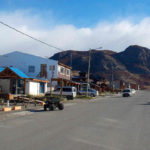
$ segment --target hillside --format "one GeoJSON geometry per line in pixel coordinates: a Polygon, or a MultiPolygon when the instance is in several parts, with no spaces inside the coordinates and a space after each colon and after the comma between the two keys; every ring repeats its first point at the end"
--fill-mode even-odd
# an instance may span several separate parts
{"type": "Polygon", "coordinates": [[[150,49],[138,46],[129,46],[125,51],[112,55],[115,59],[126,66],[127,70],[133,73],[142,74],[149,74],[150,72],[150,49]]]}
{"type": "MultiPolygon", "coordinates": [[[[131,46],[130,46],[122,52],[117,53],[109,50],[92,50],[91,53],[91,74],[98,78],[103,77],[110,79],[111,77],[112,69],[113,71],[115,80],[116,79],[121,79],[127,81],[138,82],[138,83],[150,85],[150,81],[148,81],[150,74],[150,49],[143,47],[135,45],[131,46]]],[[[73,70],[82,71],[83,71],[87,72],[89,51],[79,51],[69,50],[64,52],[58,53],[51,57],[51,59],[58,60],[63,63],[67,65],[72,66],[73,70]]]]}

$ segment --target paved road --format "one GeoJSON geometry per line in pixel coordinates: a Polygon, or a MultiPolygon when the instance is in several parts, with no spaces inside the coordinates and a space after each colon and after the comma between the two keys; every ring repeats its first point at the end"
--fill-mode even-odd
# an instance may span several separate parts
{"type": "Polygon", "coordinates": [[[99,98],[99,100],[88,102],[79,102],[76,104],[71,104],[66,107],[64,111],[44,112],[28,112],[25,116],[24,112],[20,113],[13,114],[13,117],[2,121],[0,121],[0,150],[150,150],[150,92],[141,91],[143,92],[139,92],[134,96],[129,98],[115,97],[103,98],[99,98]]]}

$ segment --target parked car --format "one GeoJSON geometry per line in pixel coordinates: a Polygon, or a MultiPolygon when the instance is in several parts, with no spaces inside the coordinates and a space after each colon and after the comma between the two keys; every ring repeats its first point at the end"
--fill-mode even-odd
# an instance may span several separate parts
{"type": "Polygon", "coordinates": [[[132,95],[133,94],[131,89],[127,88],[129,89],[124,89],[122,92],[122,96],[124,97],[128,97],[132,95]]]}
{"type": "Polygon", "coordinates": [[[136,90],[135,89],[131,89],[132,94],[135,94],[136,92],[136,90]]]}
{"type": "MultiPolygon", "coordinates": [[[[68,99],[72,99],[76,97],[77,93],[76,87],[66,86],[65,85],[62,89],[62,96],[64,96],[68,98],[68,99]]],[[[61,87],[57,87],[53,92],[52,90],[52,95],[61,95],[61,87]]]]}
{"type": "MultiPolygon", "coordinates": [[[[88,96],[92,96],[93,97],[98,96],[98,91],[97,91],[93,89],[88,89],[88,96]]],[[[85,89],[83,89],[77,92],[79,93],[77,94],[82,95],[86,95],[87,94],[87,90],[85,89]]]]}

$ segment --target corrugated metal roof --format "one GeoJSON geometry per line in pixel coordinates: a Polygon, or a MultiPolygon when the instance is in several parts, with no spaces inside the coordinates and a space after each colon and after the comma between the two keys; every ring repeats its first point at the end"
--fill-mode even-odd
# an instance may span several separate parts
{"type": "Polygon", "coordinates": [[[24,78],[29,78],[27,75],[20,70],[16,68],[12,67],[9,67],[12,71],[16,73],[19,77],[24,78]]]}
{"type": "Polygon", "coordinates": [[[0,72],[2,72],[5,68],[0,67],[0,72]]]}

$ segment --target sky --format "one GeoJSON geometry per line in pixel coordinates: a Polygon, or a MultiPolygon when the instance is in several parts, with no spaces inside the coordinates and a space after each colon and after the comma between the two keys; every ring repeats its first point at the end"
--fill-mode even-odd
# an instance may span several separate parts
{"type": "MultiPolygon", "coordinates": [[[[0,21],[1,21],[17,29],[49,44],[58,47],[63,50],[88,50],[91,48],[93,49],[101,47],[104,49],[108,49],[119,52],[124,50],[130,45],[139,45],[144,46],[150,48],[150,10],[149,12],[150,1],[148,0],[103,0],[0,0],[0,21]]],[[[37,42],[18,33],[1,24],[0,25],[0,55],[14,51],[19,51],[29,53],[40,56],[45,57],[51,56],[60,51],[37,42]]]]}

